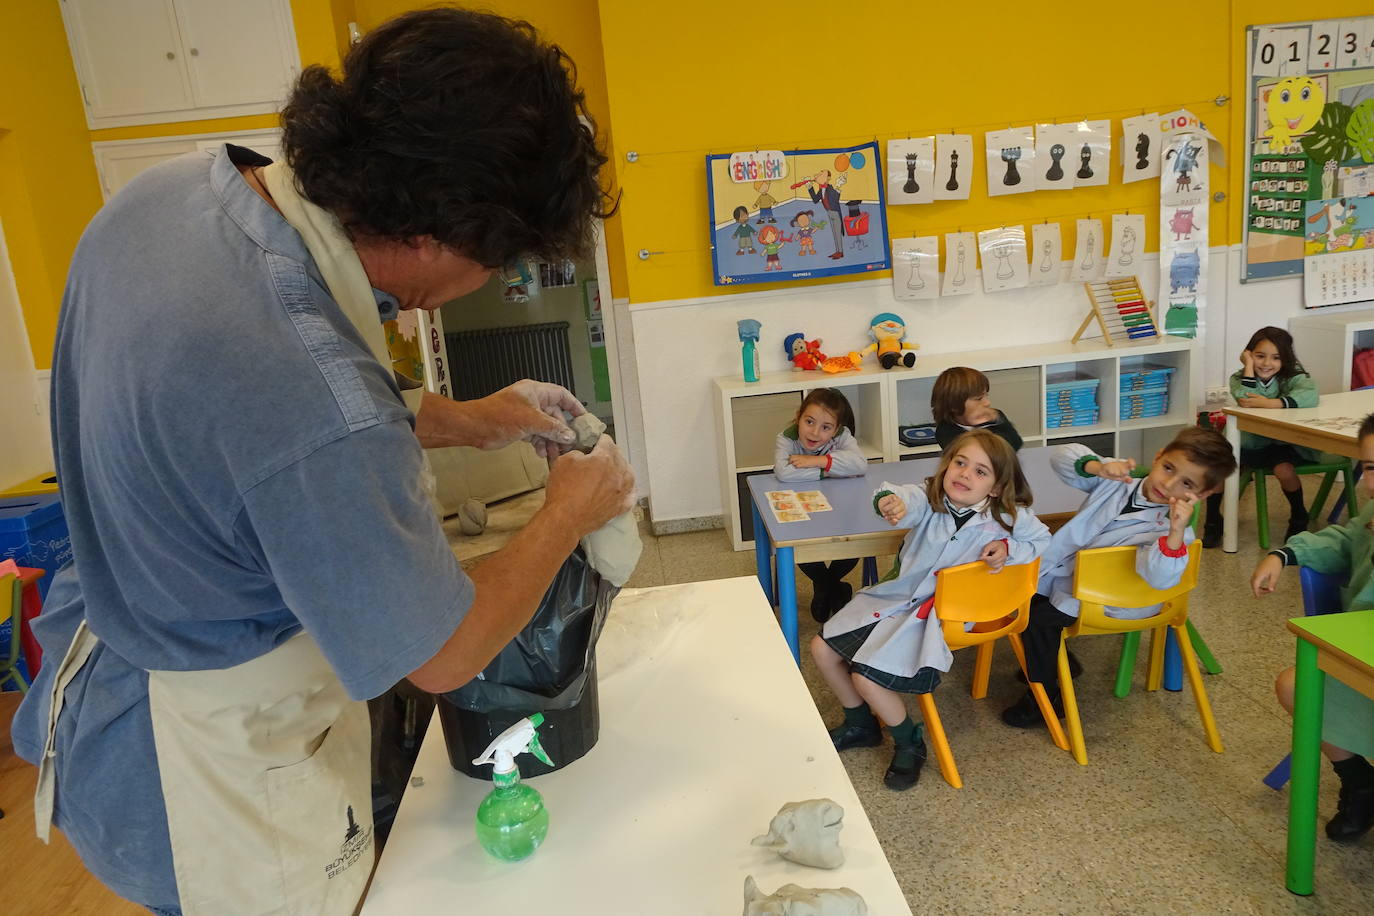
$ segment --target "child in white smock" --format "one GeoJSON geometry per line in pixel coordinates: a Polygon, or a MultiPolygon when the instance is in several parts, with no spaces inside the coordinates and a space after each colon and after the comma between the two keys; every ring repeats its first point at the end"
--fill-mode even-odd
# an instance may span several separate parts
{"type": "MultiPolygon", "coordinates": [[[[1063,717],[1062,698],[1055,668],[1063,632],[1079,615],[1079,601],[1073,597],[1073,582],[1079,550],[1139,544],[1136,572],[1154,588],[1163,589],[1178,584],[1188,564],[1188,546],[1196,536],[1188,523],[1199,500],[1217,490],[1237,466],[1227,440],[1214,430],[1184,428],[1155,457],[1147,477],[1133,479],[1134,459],[1100,458],[1078,443],[1058,447],[1051,459],[1051,467],[1065,483],[1090,494],[1073,518],[1057,531],[1042,560],[1038,594],[1032,598],[1027,629],[1022,635],[1029,680],[1042,684],[1056,712],[1063,717]]],[[[1018,702],[1003,711],[1002,720],[1009,725],[1023,729],[1042,722],[1041,712],[1028,689],[1018,702]]],[[[1159,605],[1140,608],[1107,608],[1108,616],[1141,620],[1159,612],[1159,605]]],[[[1070,654],[1070,671],[1076,677],[1082,668],[1070,654]]]]}
{"type": "MultiPolygon", "coordinates": [[[[861,476],[867,471],[867,462],[853,433],[855,422],[851,406],[843,394],[835,388],[816,388],[807,394],[797,412],[793,424],[779,434],[776,439],[774,474],[780,482],[794,485],[812,483],[825,478],[861,476]]],[[[858,559],[848,558],[826,563],[822,561],[802,563],[798,567],[813,583],[813,596],[810,607],[813,618],[821,623],[851,599],[852,587],[842,579],[856,567],[858,559]]]]}
{"type": "Polygon", "coordinates": [[[874,509],[892,524],[910,528],[900,550],[897,575],[864,590],[827,622],[810,646],[814,660],[844,708],[844,721],[829,732],[837,750],[881,744],[880,718],[894,740],[894,756],[883,780],[891,789],[908,789],[916,783],[927,755],[920,727],[910,720],[902,693],[930,693],[953,661],[933,605],[936,573],[941,569],[981,559],[991,567],[1032,562],[1050,543],[1049,529],[1028,509],[1032,494],[1007,441],[984,429],[961,434],[944,452],[935,474],[924,486],[884,484],[874,495],[874,509]]]}

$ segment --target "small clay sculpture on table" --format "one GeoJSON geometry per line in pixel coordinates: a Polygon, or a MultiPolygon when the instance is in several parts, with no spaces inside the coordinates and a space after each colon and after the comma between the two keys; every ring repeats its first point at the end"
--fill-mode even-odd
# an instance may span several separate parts
{"type": "MultiPolygon", "coordinates": [[[[590,564],[616,587],[623,586],[635,569],[642,550],[637,520],[633,508],[608,522],[601,528],[584,537],[581,542],[590,564]]],[[[595,446],[606,428],[605,423],[588,411],[571,420],[570,425],[577,436],[576,448],[588,452],[595,446]]]]}
{"type": "Polygon", "coordinates": [[[759,889],[751,875],[745,880],[743,916],[867,916],[867,905],[859,894],[848,888],[804,888],[794,884],[782,885],[773,895],[766,895],[759,889]]]}
{"type": "Polygon", "coordinates": [[[774,849],[781,857],[798,864],[827,869],[839,868],[844,862],[844,856],[838,841],[844,813],[842,807],[830,799],[812,799],[784,804],[770,822],[769,832],[751,840],[753,845],[774,849]]]}

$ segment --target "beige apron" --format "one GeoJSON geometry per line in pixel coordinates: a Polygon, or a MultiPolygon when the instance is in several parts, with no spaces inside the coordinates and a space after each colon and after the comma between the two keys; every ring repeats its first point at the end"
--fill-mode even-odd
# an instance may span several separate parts
{"type": "MultiPolygon", "coordinates": [[[[232,914],[343,914],[356,910],[369,879],[374,858],[370,762],[370,724],[366,703],[351,700],[314,640],[303,631],[269,653],[231,668],[200,671],[148,671],[149,704],[180,905],[185,916],[232,914]]],[[[372,290],[351,243],[331,215],[300,197],[284,164],[264,168],[265,183],[288,223],[300,233],[332,294],[384,367],[390,364],[372,290]]],[[[55,778],[55,733],[66,687],[88,659],[99,640],[82,621],[59,668],[52,692],[47,736],[35,799],[37,835],[47,842],[52,821],[55,778]]]]}

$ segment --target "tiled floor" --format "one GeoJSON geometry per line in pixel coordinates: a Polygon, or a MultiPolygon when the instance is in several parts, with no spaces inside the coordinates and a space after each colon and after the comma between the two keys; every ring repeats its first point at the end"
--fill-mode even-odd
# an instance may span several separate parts
{"type": "MultiPolygon", "coordinates": [[[[1017,731],[1002,725],[997,713],[1024,689],[1011,680],[1015,664],[1009,649],[999,645],[989,697],[979,702],[969,699],[972,654],[961,652],[936,697],[965,785],[961,791],[947,786],[932,758],[917,787],[903,794],[881,785],[891,746],[847,751],[843,759],[900,883],[917,913],[1367,913],[1374,910],[1374,834],[1348,847],[1319,840],[1315,896],[1296,898],[1283,889],[1288,794],[1266,788],[1260,780],[1287,751],[1290,724],[1271,692],[1274,674],[1292,663],[1294,642],[1282,621],[1301,612],[1296,575],[1285,575],[1279,592],[1263,603],[1250,597],[1247,578],[1261,554],[1255,542],[1253,499],[1242,500],[1241,552],[1232,556],[1215,549],[1204,553],[1202,581],[1191,605],[1193,619],[1225,670],[1205,682],[1227,750],[1218,756],[1206,746],[1190,693],[1145,693],[1143,652],[1133,693],[1124,700],[1110,694],[1119,641],[1109,637],[1083,638],[1074,645],[1087,670],[1076,683],[1091,764],[1082,768],[1051,744],[1044,730],[1017,731]]],[[[733,552],[722,530],[654,537],[645,526],[643,558],[628,586],[650,586],[754,574],[753,552],[733,552]]],[[[839,707],[806,657],[802,668],[823,719],[836,722],[839,707]]],[[[1337,782],[1324,763],[1320,806],[1323,821],[1335,810],[1337,782]]],[[[811,593],[804,577],[798,582],[803,646],[817,628],[805,610],[811,593]]],[[[1286,518],[1286,509],[1272,492],[1275,524],[1286,518]]],[[[532,493],[518,511],[527,516],[540,497],[532,493]]]]}

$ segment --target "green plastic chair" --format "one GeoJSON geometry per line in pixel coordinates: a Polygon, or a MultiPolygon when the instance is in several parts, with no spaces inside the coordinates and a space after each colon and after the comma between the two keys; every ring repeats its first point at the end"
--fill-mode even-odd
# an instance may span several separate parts
{"type": "MultiPolygon", "coordinates": [[[[1355,494],[1355,478],[1353,462],[1348,459],[1331,456],[1333,460],[1294,466],[1297,475],[1322,474],[1324,478],[1309,510],[1309,518],[1319,518],[1329,495],[1337,474],[1343,475],[1348,510],[1352,518],[1358,513],[1355,494]]],[[[1243,468],[1240,472],[1240,489],[1242,494],[1249,483],[1253,480],[1255,487],[1258,539],[1261,549],[1269,551],[1271,542],[1269,524],[1266,483],[1267,470],[1260,468],[1243,468]]]]}
{"type": "Polygon", "coordinates": [[[21,693],[27,693],[28,685],[20,671],[18,665],[22,619],[21,611],[22,597],[22,583],[18,576],[11,574],[0,577],[0,619],[8,618],[11,622],[11,630],[7,658],[0,659],[0,689],[8,682],[13,681],[21,693]]]}

